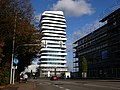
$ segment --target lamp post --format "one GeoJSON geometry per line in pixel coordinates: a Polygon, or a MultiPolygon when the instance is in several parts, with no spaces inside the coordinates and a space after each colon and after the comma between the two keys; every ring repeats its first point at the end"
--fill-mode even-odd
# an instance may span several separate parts
{"type": "MultiPolygon", "coordinates": [[[[15,13],[14,24],[14,28],[13,37],[13,41],[12,52],[12,56],[11,65],[11,69],[10,80],[10,84],[12,84],[13,76],[14,78],[13,73],[13,65],[14,55],[15,43],[15,38],[16,26],[17,14],[18,13],[15,13]]],[[[14,85],[14,80],[13,83],[14,85]]]]}

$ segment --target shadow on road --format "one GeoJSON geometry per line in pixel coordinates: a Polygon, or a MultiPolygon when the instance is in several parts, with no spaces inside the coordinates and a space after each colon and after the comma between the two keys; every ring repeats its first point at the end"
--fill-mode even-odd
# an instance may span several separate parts
{"type": "Polygon", "coordinates": [[[13,86],[9,86],[11,87],[8,87],[1,89],[0,90],[16,90],[20,87],[13,86]]]}

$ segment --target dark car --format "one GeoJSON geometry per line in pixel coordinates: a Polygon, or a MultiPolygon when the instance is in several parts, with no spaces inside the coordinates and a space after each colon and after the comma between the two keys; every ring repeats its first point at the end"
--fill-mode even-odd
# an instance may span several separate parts
{"type": "Polygon", "coordinates": [[[53,76],[49,79],[52,80],[58,80],[58,77],[57,76],[53,76]]]}

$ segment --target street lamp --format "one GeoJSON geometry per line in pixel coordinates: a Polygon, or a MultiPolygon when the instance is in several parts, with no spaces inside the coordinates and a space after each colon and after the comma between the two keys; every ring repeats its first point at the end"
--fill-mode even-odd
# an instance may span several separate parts
{"type": "Polygon", "coordinates": [[[14,60],[14,49],[15,49],[15,32],[16,32],[16,20],[17,20],[17,13],[15,13],[15,19],[14,18],[13,47],[12,47],[11,74],[10,74],[10,84],[12,84],[12,82],[13,82],[14,85],[14,79],[13,79],[15,77],[13,76],[13,60],[14,60]],[[13,81],[12,81],[13,80],[13,81]]]}

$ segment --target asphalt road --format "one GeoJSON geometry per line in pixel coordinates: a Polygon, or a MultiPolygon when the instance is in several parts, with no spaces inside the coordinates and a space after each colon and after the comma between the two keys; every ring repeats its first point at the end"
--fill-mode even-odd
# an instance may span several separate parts
{"type": "Polygon", "coordinates": [[[120,80],[65,80],[51,81],[47,79],[37,79],[33,81],[36,83],[36,89],[34,90],[120,90],[120,80]]]}

